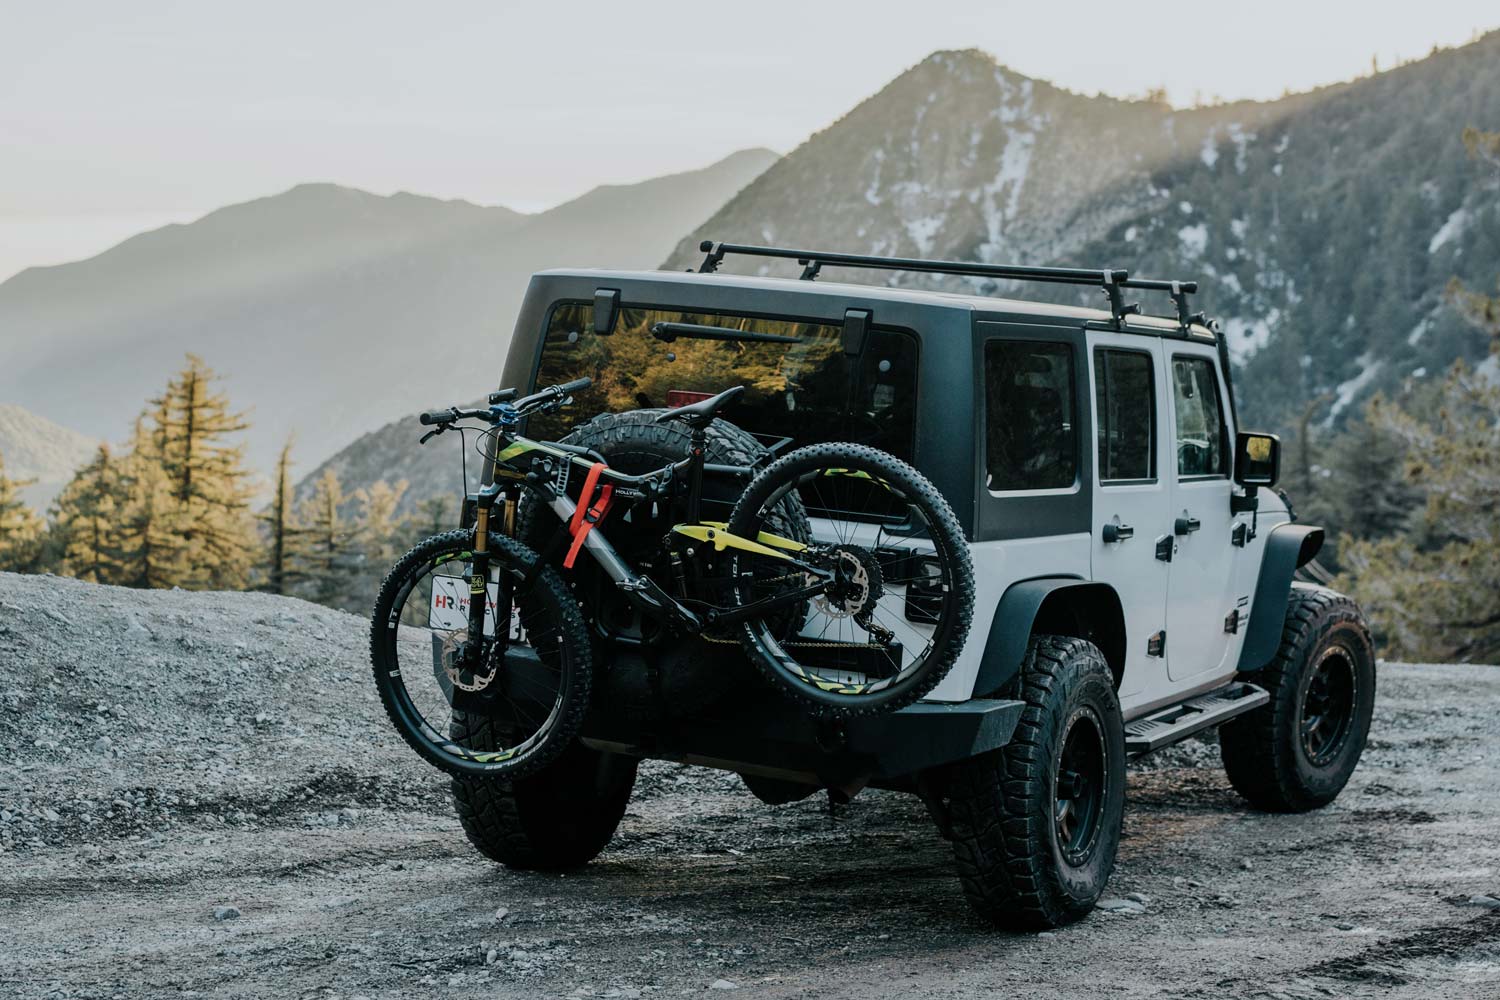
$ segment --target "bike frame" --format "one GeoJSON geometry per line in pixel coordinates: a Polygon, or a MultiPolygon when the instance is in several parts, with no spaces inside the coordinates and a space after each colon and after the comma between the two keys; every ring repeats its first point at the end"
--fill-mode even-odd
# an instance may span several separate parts
{"type": "MultiPolygon", "coordinates": [[[[807,545],[763,532],[754,540],[730,533],[722,523],[700,521],[706,438],[702,429],[694,429],[688,457],[639,476],[602,468],[598,483],[613,486],[614,496],[635,505],[685,497],[687,521],[674,525],[671,531],[720,551],[731,548],[763,557],[787,561],[789,570],[804,573],[814,581],[805,587],[733,608],[701,615],[689,609],[645,575],[636,571],[600,531],[587,531],[582,546],[631,604],[647,617],[695,634],[710,625],[732,625],[824,593],[836,574],[797,558],[807,545]]],[[[521,492],[530,490],[541,498],[566,526],[572,521],[578,506],[565,492],[573,467],[590,470],[597,462],[557,444],[532,440],[498,427],[492,481],[477,494],[470,590],[470,635],[482,635],[489,573],[488,532],[494,506],[507,493],[507,510],[512,512],[521,492]],[[529,459],[529,470],[518,466],[529,459]]],[[[501,580],[497,609],[509,606],[510,580],[501,580]]],[[[539,554],[538,567],[547,556],[539,554]]]]}

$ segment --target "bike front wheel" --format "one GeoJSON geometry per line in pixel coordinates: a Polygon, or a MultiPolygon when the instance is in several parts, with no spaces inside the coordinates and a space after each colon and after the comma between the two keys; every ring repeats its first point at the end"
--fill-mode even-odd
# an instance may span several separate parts
{"type": "Polygon", "coordinates": [[[765,528],[768,513],[792,493],[799,496],[808,513],[814,542],[787,554],[818,573],[788,569],[786,561],[751,552],[737,557],[735,600],[740,606],[759,604],[775,609],[741,624],[741,641],[750,659],[775,686],[816,716],[843,717],[894,710],[919,699],[941,681],[961,653],[971,623],[974,598],[973,570],[967,542],[949,504],[926,478],[896,457],[866,446],[835,442],[797,449],[767,467],[753,479],[731,514],[728,531],[741,538],[756,539],[765,528]],[[787,628],[786,596],[823,581],[822,592],[793,605],[795,622],[787,628]]]}
{"type": "Polygon", "coordinates": [[[427,761],[455,776],[513,778],[535,771],[556,757],[575,738],[588,706],[592,674],[590,638],[577,604],[556,570],[546,566],[527,586],[524,580],[537,557],[530,549],[509,537],[488,535],[489,565],[483,635],[470,636],[468,606],[478,584],[473,582],[473,531],[457,530],[427,538],[402,557],[384,581],[371,619],[371,659],[376,685],[388,716],[406,742],[427,761]]]}

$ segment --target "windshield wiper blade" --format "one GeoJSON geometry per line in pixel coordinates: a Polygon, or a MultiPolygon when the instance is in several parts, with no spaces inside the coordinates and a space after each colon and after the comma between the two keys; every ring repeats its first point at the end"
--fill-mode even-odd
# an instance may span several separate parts
{"type": "Polygon", "coordinates": [[[696,339],[727,341],[777,343],[802,343],[804,338],[739,330],[728,328],[680,322],[658,322],[652,326],[650,332],[658,340],[670,343],[681,337],[696,339]]]}

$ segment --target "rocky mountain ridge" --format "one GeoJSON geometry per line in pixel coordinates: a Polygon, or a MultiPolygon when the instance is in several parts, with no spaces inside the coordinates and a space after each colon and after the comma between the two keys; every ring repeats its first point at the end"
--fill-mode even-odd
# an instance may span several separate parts
{"type": "MultiPolygon", "coordinates": [[[[681,242],[664,267],[694,266],[699,238],[888,255],[1022,263],[1130,267],[1137,275],[1201,280],[1198,306],[1221,319],[1242,370],[1241,391],[1250,418],[1284,428],[1314,399],[1324,420],[1343,419],[1374,391],[1438,372],[1457,356],[1481,357],[1487,344],[1443,302],[1443,287],[1455,275],[1474,287],[1493,288],[1500,258],[1500,178],[1491,166],[1468,158],[1460,136],[1465,126],[1500,128],[1500,31],[1374,76],[1282,99],[1179,110],[1160,103],[1078,95],[1017,74],[978,51],[937,52],[777,163],[681,242]]],[[[984,280],[827,269],[829,277],[1102,304],[1097,291],[1009,285],[984,280]]],[[[789,269],[740,261],[726,269],[790,274],[789,269]]],[[[1168,303],[1146,298],[1147,311],[1167,311],[1168,303]]]]}

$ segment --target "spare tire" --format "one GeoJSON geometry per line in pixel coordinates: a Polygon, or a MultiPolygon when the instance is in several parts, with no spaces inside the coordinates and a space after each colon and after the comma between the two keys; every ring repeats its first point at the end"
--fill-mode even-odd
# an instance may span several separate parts
{"type": "MultiPolygon", "coordinates": [[[[598,668],[593,699],[598,711],[624,711],[634,718],[659,719],[681,717],[701,710],[731,692],[758,683],[736,640],[669,637],[638,620],[594,562],[582,556],[571,573],[571,582],[583,601],[599,641],[595,651],[598,668]],[[639,635],[646,644],[631,649],[602,638],[605,630],[639,635]]],[[[679,421],[657,423],[661,408],[598,415],[563,438],[564,443],[589,448],[605,459],[611,468],[635,476],[681,460],[689,454],[692,431],[679,421]]],[[[649,573],[650,567],[641,564],[675,521],[671,511],[637,511],[650,523],[626,523],[624,507],[611,510],[599,528],[628,562],[649,573]]],[[[768,461],[769,452],[754,436],[726,420],[716,419],[707,429],[706,462],[747,467],[768,461]]],[[[557,517],[528,493],[520,506],[515,535],[538,552],[544,551],[560,527],[557,517]]],[[[748,481],[710,475],[704,479],[704,519],[725,521],[748,481]]],[[[766,530],[800,541],[811,541],[811,529],[802,502],[792,495],[778,507],[766,530]]]]}

